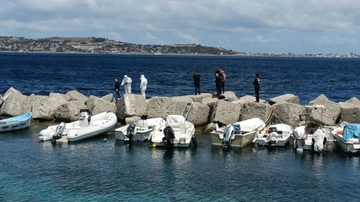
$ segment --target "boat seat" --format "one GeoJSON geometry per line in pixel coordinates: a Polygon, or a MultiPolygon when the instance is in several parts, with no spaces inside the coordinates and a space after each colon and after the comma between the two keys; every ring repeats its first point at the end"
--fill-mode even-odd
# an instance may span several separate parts
{"type": "Polygon", "coordinates": [[[186,128],[179,123],[171,123],[167,124],[174,130],[174,132],[186,133],[186,128]]]}
{"type": "Polygon", "coordinates": [[[180,128],[180,123],[170,123],[168,124],[173,130],[177,130],[175,129],[179,130],[180,128]]]}

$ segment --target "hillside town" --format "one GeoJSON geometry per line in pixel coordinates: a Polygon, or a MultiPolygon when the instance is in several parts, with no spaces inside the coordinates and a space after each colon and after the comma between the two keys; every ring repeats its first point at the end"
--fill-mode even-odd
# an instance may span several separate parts
{"type": "Polygon", "coordinates": [[[200,44],[183,44],[161,45],[146,45],[123,42],[111,40],[99,37],[55,37],[32,39],[23,37],[5,36],[0,36],[0,52],[32,52],[55,53],[89,53],[122,54],[149,54],[160,55],[165,54],[188,55],[213,55],[236,56],[247,56],[270,57],[316,57],[339,58],[360,58],[360,55],[351,53],[347,54],[326,53],[310,54],[278,53],[259,53],[239,52],[223,48],[204,46],[200,44]]]}

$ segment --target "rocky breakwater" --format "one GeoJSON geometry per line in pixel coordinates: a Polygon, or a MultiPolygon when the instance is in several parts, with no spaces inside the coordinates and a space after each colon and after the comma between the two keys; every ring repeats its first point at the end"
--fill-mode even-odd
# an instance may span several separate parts
{"type": "Polygon", "coordinates": [[[303,123],[302,114],[309,113],[308,119],[314,123],[329,125],[334,125],[342,121],[354,123],[360,123],[360,101],[354,97],[345,102],[337,103],[329,100],[326,96],[322,94],[308,104],[312,106],[319,105],[325,106],[325,108],[316,108],[309,112],[308,107],[299,104],[299,98],[295,95],[291,94],[287,94],[272,98],[267,102],[261,99],[259,103],[254,102],[255,97],[251,96],[246,96],[239,98],[232,92],[225,92],[224,99],[213,98],[212,94],[190,95],[174,97],[153,97],[149,99],[144,99],[141,95],[131,94],[124,95],[116,102],[110,102],[111,98],[111,94],[105,96],[100,98],[95,96],[87,97],[75,90],[67,92],[66,94],[55,93],[51,93],[47,96],[32,95],[28,96],[11,87],[7,91],[0,99],[0,115],[5,116],[14,116],[31,111],[33,114],[33,119],[40,121],[65,121],[65,122],[78,120],[81,109],[89,108],[93,115],[106,111],[112,112],[116,113],[119,123],[124,124],[139,120],[144,114],[149,118],[160,117],[165,118],[171,114],[176,114],[185,115],[188,121],[193,122],[195,126],[204,126],[204,133],[214,129],[214,123],[226,124],[257,117],[268,123],[286,123],[294,127],[303,123]]]}

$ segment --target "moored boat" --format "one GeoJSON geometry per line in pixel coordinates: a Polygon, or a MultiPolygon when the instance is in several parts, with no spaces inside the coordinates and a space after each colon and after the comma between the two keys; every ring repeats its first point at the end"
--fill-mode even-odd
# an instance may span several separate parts
{"type": "Polygon", "coordinates": [[[79,120],[74,122],[66,123],[61,123],[57,125],[53,125],[39,132],[39,141],[46,141],[50,140],[54,143],[59,142],[73,142],[86,139],[106,132],[110,130],[115,126],[117,122],[117,118],[115,114],[111,112],[103,112],[92,116],[88,110],[81,110],[80,113],[79,120]]]}
{"type": "Polygon", "coordinates": [[[166,123],[166,121],[162,118],[151,118],[147,119],[141,119],[136,122],[131,123],[116,129],[115,130],[115,135],[117,140],[124,141],[125,144],[130,143],[133,141],[137,141],[142,142],[150,140],[153,133],[156,129],[157,128],[163,127],[166,123]]]}
{"type": "Polygon", "coordinates": [[[298,126],[300,127],[296,127],[294,133],[293,137],[294,141],[294,149],[296,149],[299,151],[304,150],[308,150],[316,152],[329,151],[335,150],[334,149],[336,145],[336,140],[330,132],[329,128],[327,127],[313,126],[314,127],[302,126],[298,126]]]}
{"type": "Polygon", "coordinates": [[[308,150],[316,152],[331,151],[335,149],[336,144],[336,140],[331,133],[328,126],[324,126],[320,123],[312,123],[308,121],[309,117],[309,113],[313,110],[321,109],[321,117],[325,106],[321,105],[314,105],[312,106],[306,106],[308,113],[304,114],[305,118],[305,124],[295,128],[293,135],[294,142],[293,146],[296,151],[308,150]]]}
{"type": "Polygon", "coordinates": [[[337,142],[341,149],[343,151],[347,153],[360,153],[360,124],[351,123],[347,123],[344,127],[339,126],[334,128],[331,133],[336,138],[337,142]]]}
{"type": "Polygon", "coordinates": [[[222,146],[224,149],[228,149],[230,147],[243,147],[250,144],[262,129],[264,129],[265,125],[264,121],[258,118],[254,118],[242,121],[231,124],[219,128],[217,123],[215,130],[211,132],[212,140],[212,145],[222,146]]]}
{"type": "Polygon", "coordinates": [[[18,130],[26,128],[30,126],[32,118],[32,113],[30,112],[22,114],[21,115],[3,119],[0,120],[0,132],[2,132],[18,130]]]}
{"type": "Polygon", "coordinates": [[[284,124],[274,124],[267,127],[263,130],[261,131],[257,137],[255,137],[254,142],[258,142],[258,145],[265,146],[284,146],[288,143],[290,138],[293,134],[294,130],[290,125],[284,124]]]}
{"type": "Polygon", "coordinates": [[[165,123],[161,123],[154,131],[150,138],[152,147],[166,147],[170,148],[181,147],[197,146],[197,142],[195,136],[195,129],[194,124],[188,121],[181,115],[168,115],[165,123]]]}

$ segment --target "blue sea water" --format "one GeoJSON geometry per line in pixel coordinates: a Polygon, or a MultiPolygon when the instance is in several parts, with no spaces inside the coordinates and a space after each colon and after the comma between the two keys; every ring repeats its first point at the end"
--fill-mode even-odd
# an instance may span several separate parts
{"type": "MultiPolygon", "coordinates": [[[[43,143],[38,141],[38,132],[53,123],[33,121],[31,128],[14,132],[0,133],[0,201],[358,201],[360,169],[359,156],[348,155],[339,150],[321,154],[294,151],[290,145],[283,148],[269,149],[252,145],[241,149],[233,148],[227,153],[220,148],[211,146],[211,137],[201,133],[201,128],[196,128],[197,148],[167,150],[158,148],[149,148],[147,144],[137,143],[130,148],[115,140],[114,131],[80,142],[53,146],[48,142],[43,143]],[[103,138],[109,139],[103,143],[103,138]]],[[[86,95],[104,96],[112,92],[114,78],[122,78],[124,73],[133,78],[133,93],[139,93],[140,75],[144,74],[149,80],[147,96],[172,96],[193,94],[192,78],[193,70],[198,69],[202,75],[202,92],[214,92],[213,74],[218,65],[227,72],[228,82],[225,89],[235,92],[238,97],[253,94],[252,83],[254,73],[259,73],[262,80],[261,98],[267,100],[273,97],[287,93],[292,93],[298,95],[302,104],[306,104],[323,93],[331,100],[338,102],[347,100],[359,94],[359,59],[296,58],[256,58],[222,57],[116,55],[44,54],[7,54],[0,54],[0,94],[4,93],[9,87],[13,87],[25,94],[47,95],[51,92],[65,93],[70,90],[77,90],[86,95]]]]}
{"type": "MultiPolygon", "coordinates": [[[[34,94],[39,95],[47,95],[51,92],[60,93],[65,93],[71,90],[76,90],[88,96],[93,95],[100,97],[112,93],[115,78],[121,79],[126,75],[133,79],[132,93],[140,94],[140,75],[144,74],[148,80],[147,97],[160,96],[177,96],[194,94],[193,77],[194,70],[199,70],[201,74],[201,91],[205,93],[215,93],[214,73],[217,67],[223,68],[227,76],[225,91],[234,91],[239,98],[246,95],[254,95],[252,82],[256,73],[260,74],[261,81],[260,98],[266,100],[281,95],[289,93],[299,96],[300,104],[306,104],[321,94],[325,94],[329,99],[336,102],[345,101],[358,95],[360,89],[358,75],[360,75],[360,59],[324,58],[273,58],[221,56],[193,56],[139,55],[81,54],[52,54],[30,53],[0,53],[0,60],[1,73],[0,78],[0,94],[4,94],[8,88],[13,87],[26,95],[34,94]]],[[[122,87],[121,92],[125,92],[122,87]]]]}

